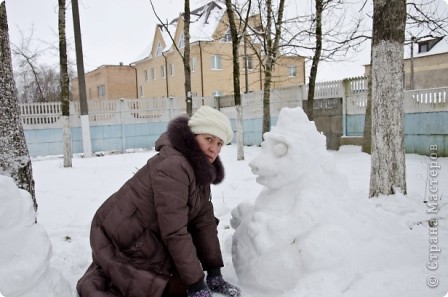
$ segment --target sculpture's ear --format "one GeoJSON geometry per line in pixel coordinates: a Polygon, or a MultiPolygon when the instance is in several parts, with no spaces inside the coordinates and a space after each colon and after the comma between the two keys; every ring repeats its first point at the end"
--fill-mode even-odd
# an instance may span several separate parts
{"type": "Polygon", "coordinates": [[[284,156],[288,153],[288,145],[286,143],[282,142],[278,142],[277,145],[276,143],[273,150],[276,157],[280,158],[284,156]]]}

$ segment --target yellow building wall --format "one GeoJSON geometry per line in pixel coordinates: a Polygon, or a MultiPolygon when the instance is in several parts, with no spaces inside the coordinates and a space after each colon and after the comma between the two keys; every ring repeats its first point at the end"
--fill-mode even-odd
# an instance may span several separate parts
{"type": "MultiPolygon", "coordinates": [[[[448,86],[448,53],[447,53],[418,57],[414,58],[414,89],[423,89],[444,87],[448,86]]],[[[411,86],[410,80],[411,80],[411,59],[404,59],[405,83],[405,89],[409,90],[411,86]]],[[[365,75],[367,76],[370,70],[370,65],[365,65],[365,75]]]]}
{"type": "MultiPolygon", "coordinates": [[[[208,96],[218,93],[222,95],[226,95],[233,94],[233,75],[232,44],[218,41],[213,42],[200,42],[192,44],[190,51],[190,58],[196,60],[196,64],[191,73],[191,78],[192,92],[193,96],[208,96]],[[221,56],[221,69],[212,69],[212,58],[215,54],[221,56]]],[[[174,50],[165,54],[167,66],[166,75],[165,79],[161,77],[161,66],[165,64],[165,59],[163,56],[151,57],[136,63],[138,85],[139,85],[139,98],[153,98],[185,95],[183,62],[178,52],[174,50]],[[152,68],[154,68],[156,74],[155,79],[152,79],[152,68]],[[171,63],[174,68],[174,75],[170,74],[171,63]],[[146,71],[149,75],[144,75],[146,71]]],[[[279,88],[301,84],[305,83],[305,78],[304,57],[279,57],[272,76],[272,88],[279,88]],[[290,66],[296,66],[296,77],[289,77],[288,71],[290,66]]],[[[256,55],[248,48],[248,55],[252,56],[253,69],[248,69],[248,91],[255,91],[263,89],[263,82],[264,74],[256,55]]],[[[240,52],[240,81],[241,91],[244,92],[246,87],[245,82],[245,73],[243,55],[243,48],[241,45],[240,52]]]]}
{"type": "MultiPolygon", "coordinates": [[[[190,44],[191,89],[193,96],[229,95],[233,93],[233,72],[232,43],[220,40],[228,30],[227,14],[224,14],[212,37],[213,41],[197,41],[190,44]],[[219,54],[221,61],[221,69],[213,69],[212,64],[212,57],[219,54]],[[196,61],[194,67],[191,63],[192,59],[196,61]]],[[[156,56],[157,45],[160,41],[165,46],[160,27],[156,27],[151,51],[148,58],[134,63],[137,70],[138,98],[149,98],[185,96],[185,79],[182,57],[173,45],[169,52],[164,52],[162,56],[156,56]],[[166,77],[161,77],[160,67],[166,63],[166,77]],[[174,67],[174,75],[170,73],[170,67],[174,67]],[[152,76],[153,68],[156,74],[154,80],[152,76]]],[[[305,83],[305,64],[304,57],[279,57],[273,72],[271,88],[281,88],[305,83]],[[288,70],[290,66],[296,66],[296,75],[290,78],[288,70]]],[[[247,55],[251,57],[253,67],[247,71],[247,91],[262,91],[264,75],[262,65],[264,61],[259,61],[259,56],[254,51],[261,52],[259,48],[255,49],[246,46],[247,55]]],[[[246,75],[244,65],[244,46],[242,41],[239,48],[240,76],[241,93],[246,91],[246,75]]],[[[177,45],[183,32],[183,18],[179,17],[173,38],[177,45]]],[[[251,22],[255,27],[257,18],[252,18],[251,22]]],[[[179,49],[183,53],[183,49],[179,49]]]]}
{"type": "MultiPolygon", "coordinates": [[[[122,98],[131,99],[136,98],[137,94],[137,84],[136,71],[134,67],[121,65],[105,65],[85,74],[86,92],[87,99],[109,99],[109,100],[122,98]],[[100,96],[98,89],[100,86],[104,86],[104,95],[100,96]]],[[[79,100],[79,93],[78,78],[76,78],[71,81],[71,100],[79,100]]]]}

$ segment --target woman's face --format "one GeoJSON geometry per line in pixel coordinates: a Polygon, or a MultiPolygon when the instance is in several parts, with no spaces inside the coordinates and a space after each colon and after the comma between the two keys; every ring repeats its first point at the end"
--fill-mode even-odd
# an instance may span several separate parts
{"type": "Polygon", "coordinates": [[[224,141],[217,137],[210,134],[196,134],[195,137],[201,149],[207,157],[209,159],[210,163],[213,163],[219,154],[223,145],[224,145],[224,141]]]}

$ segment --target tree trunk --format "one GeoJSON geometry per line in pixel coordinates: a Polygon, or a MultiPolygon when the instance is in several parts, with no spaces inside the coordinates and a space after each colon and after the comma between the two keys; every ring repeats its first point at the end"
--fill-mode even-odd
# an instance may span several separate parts
{"type": "Polygon", "coordinates": [[[34,181],[32,174],[32,165],[27,146],[24,132],[20,117],[20,113],[13,74],[9,39],[8,26],[5,1],[0,4],[0,174],[9,176],[14,180],[18,187],[27,191],[31,194],[35,211],[38,207],[35,194],[34,181]]]}
{"type": "Polygon", "coordinates": [[[272,38],[272,18],[273,20],[272,2],[271,0],[267,0],[266,3],[267,16],[266,14],[267,22],[265,35],[266,43],[266,47],[265,51],[267,55],[264,73],[263,108],[263,123],[262,132],[263,134],[269,131],[271,126],[270,115],[270,91],[272,79],[272,70],[275,63],[280,41],[283,18],[285,2],[285,0],[280,0],[277,13],[277,18],[275,21],[275,26],[274,41],[272,38]]]}
{"type": "Polygon", "coordinates": [[[272,5],[271,0],[266,1],[267,18],[267,22],[265,36],[266,49],[265,51],[267,55],[265,65],[264,72],[263,95],[263,114],[262,135],[270,130],[271,125],[270,118],[270,89],[272,77],[273,52],[273,43],[271,34],[272,20],[272,5]]]}
{"type": "Polygon", "coordinates": [[[372,76],[371,71],[370,69],[370,73],[367,78],[368,82],[368,86],[367,103],[365,117],[364,126],[363,137],[362,148],[362,152],[366,153],[371,154],[372,138],[372,76]]]}
{"type": "Polygon", "coordinates": [[[315,90],[315,86],[318,69],[318,66],[321,54],[322,48],[322,22],[323,4],[323,0],[317,0],[315,5],[316,9],[316,45],[315,52],[313,57],[312,64],[310,72],[308,93],[307,102],[307,108],[306,112],[310,121],[313,121],[313,111],[315,90]]]}
{"type": "Polygon", "coordinates": [[[72,160],[71,137],[70,119],[69,104],[69,86],[68,63],[67,55],[66,32],[66,24],[65,11],[66,0],[59,0],[58,26],[59,34],[60,79],[62,112],[63,122],[64,163],[64,167],[72,167],[72,160]]]}
{"type": "Polygon", "coordinates": [[[406,13],[406,0],[374,0],[372,63],[372,144],[370,190],[369,196],[390,195],[400,192],[406,194],[406,180],[403,123],[404,110],[403,106],[404,98],[403,53],[406,13]]]}
{"type": "Polygon", "coordinates": [[[244,160],[243,135],[243,121],[241,101],[240,78],[239,50],[240,39],[239,39],[235,21],[234,13],[231,0],[225,0],[226,6],[232,40],[232,48],[233,70],[233,86],[234,92],[235,108],[237,112],[237,150],[237,160],[244,160]]]}
{"type": "MultiPolygon", "coordinates": [[[[372,148],[372,67],[370,67],[369,73],[367,77],[367,104],[366,108],[364,124],[363,137],[362,148],[361,146],[362,152],[366,153],[371,154],[372,148]]],[[[372,54],[373,50],[371,49],[370,59],[370,63],[372,66],[372,54]]],[[[373,37],[371,43],[371,48],[373,49],[373,37]]]]}
{"type": "Polygon", "coordinates": [[[190,26],[190,9],[189,0],[185,0],[184,5],[184,52],[183,59],[185,79],[184,86],[185,84],[186,104],[186,111],[189,116],[193,115],[192,114],[192,103],[191,82],[191,78],[190,55],[190,32],[189,34],[190,26]]]}

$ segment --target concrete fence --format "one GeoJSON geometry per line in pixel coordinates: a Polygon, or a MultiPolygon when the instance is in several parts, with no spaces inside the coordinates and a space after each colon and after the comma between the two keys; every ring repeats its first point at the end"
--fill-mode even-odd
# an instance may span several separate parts
{"type": "MultiPolygon", "coordinates": [[[[448,88],[438,88],[434,89],[411,90],[404,92],[404,120],[405,148],[407,153],[415,153],[424,155],[428,155],[430,145],[437,145],[439,156],[448,156],[448,88]]],[[[363,135],[365,112],[367,105],[367,88],[357,88],[354,86],[359,86],[360,80],[364,80],[364,83],[367,87],[367,79],[359,79],[358,81],[346,82],[349,86],[346,91],[345,104],[345,137],[362,137],[363,135]]]]}
{"type": "MultiPolygon", "coordinates": [[[[175,98],[104,100],[92,100],[88,102],[91,140],[93,152],[112,151],[124,151],[137,148],[151,148],[160,134],[166,130],[167,123],[173,118],[185,112],[186,105],[184,96],[175,98]]],[[[318,129],[326,135],[328,149],[338,149],[342,139],[358,139],[362,137],[367,99],[367,80],[362,77],[340,81],[318,83],[316,87],[314,106],[314,120],[318,129]]],[[[440,155],[448,155],[448,88],[405,91],[405,146],[408,153],[428,154],[430,145],[438,145],[440,155]]],[[[63,153],[61,111],[61,103],[34,103],[20,105],[21,116],[29,149],[32,156],[59,155],[63,153]]],[[[244,124],[244,144],[249,145],[259,145],[262,140],[262,125],[263,91],[242,94],[242,105],[244,124]]],[[[280,109],[284,107],[299,107],[306,106],[307,86],[302,86],[272,90],[270,99],[271,124],[275,126],[280,109]]],[[[207,105],[221,110],[231,119],[232,125],[236,131],[236,115],[233,96],[227,97],[193,97],[193,112],[202,105],[207,105]]],[[[72,153],[83,153],[79,103],[73,101],[70,105],[70,116],[72,135],[72,153]]]]}

